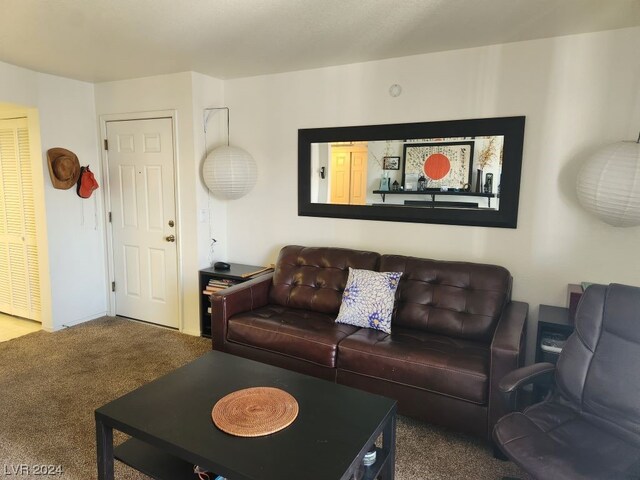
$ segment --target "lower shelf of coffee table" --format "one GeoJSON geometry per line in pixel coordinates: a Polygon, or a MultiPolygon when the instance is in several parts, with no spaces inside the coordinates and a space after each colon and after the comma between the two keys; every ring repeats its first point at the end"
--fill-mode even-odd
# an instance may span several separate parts
{"type": "MultiPolygon", "coordinates": [[[[193,480],[198,477],[193,473],[193,464],[165,452],[135,438],[131,438],[114,448],[114,458],[144,474],[158,480],[193,480]]],[[[380,448],[376,448],[377,456],[376,461],[373,465],[366,467],[362,480],[375,480],[388,458],[380,448]]]]}
{"type": "Polygon", "coordinates": [[[193,473],[193,465],[181,459],[166,453],[144,442],[134,438],[132,438],[114,448],[114,458],[131,467],[157,480],[192,480],[198,476],[193,473]]]}

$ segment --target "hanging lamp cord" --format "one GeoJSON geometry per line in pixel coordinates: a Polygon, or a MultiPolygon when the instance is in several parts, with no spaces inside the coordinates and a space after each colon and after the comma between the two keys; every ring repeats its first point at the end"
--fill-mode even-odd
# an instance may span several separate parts
{"type": "MultiPolygon", "coordinates": [[[[210,116],[213,111],[226,110],[227,116],[227,146],[230,145],[230,109],[227,107],[211,107],[203,109],[204,143],[204,150],[206,155],[208,146],[207,143],[207,126],[210,116]]],[[[212,267],[215,259],[214,254],[214,245],[218,242],[213,236],[211,217],[211,192],[207,189],[207,200],[209,215],[209,238],[211,238],[211,242],[209,252],[209,262],[212,267]]],[[[193,472],[198,474],[200,480],[210,480],[209,472],[203,471],[196,471],[199,467],[195,466],[193,472]]]]}
{"type": "Polygon", "coordinates": [[[231,145],[230,144],[230,109],[227,107],[211,107],[203,109],[203,114],[205,139],[206,141],[207,126],[209,118],[212,112],[218,110],[226,110],[227,116],[227,146],[231,145]]]}

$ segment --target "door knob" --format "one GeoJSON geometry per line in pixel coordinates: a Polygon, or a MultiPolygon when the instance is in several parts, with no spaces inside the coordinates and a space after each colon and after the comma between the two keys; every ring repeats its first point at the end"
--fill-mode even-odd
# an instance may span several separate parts
{"type": "Polygon", "coordinates": [[[167,243],[168,242],[175,242],[175,237],[173,234],[168,236],[166,238],[167,243]]]}

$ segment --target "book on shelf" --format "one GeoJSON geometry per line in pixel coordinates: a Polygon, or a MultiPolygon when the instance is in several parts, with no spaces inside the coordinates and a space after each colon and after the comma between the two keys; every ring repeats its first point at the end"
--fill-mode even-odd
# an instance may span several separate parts
{"type": "Polygon", "coordinates": [[[211,294],[237,284],[239,282],[235,280],[229,279],[223,279],[211,278],[208,282],[204,289],[203,294],[207,295],[211,295],[211,294]]]}
{"type": "Polygon", "coordinates": [[[223,290],[228,287],[206,287],[203,291],[202,293],[205,295],[210,295],[219,291],[223,290]]]}
{"type": "Polygon", "coordinates": [[[208,282],[209,284],[226,285],[232,285],[236,283],[237,283],[237,281],[232,279],[218,278],[210,278],[208,282]]]}

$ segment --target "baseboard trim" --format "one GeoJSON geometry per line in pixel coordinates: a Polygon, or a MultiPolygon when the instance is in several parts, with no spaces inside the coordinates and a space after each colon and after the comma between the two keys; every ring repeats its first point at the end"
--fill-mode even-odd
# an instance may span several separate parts
{"type": "Polygon", "coordinates": [[[103,311],[91,315],[69,321],[67,321],[61,325],[51,327],[43,325],[42,329],[50,333],[57,331],[83,323],[103,317],[107,315],[107,311],[103,311]]]}

